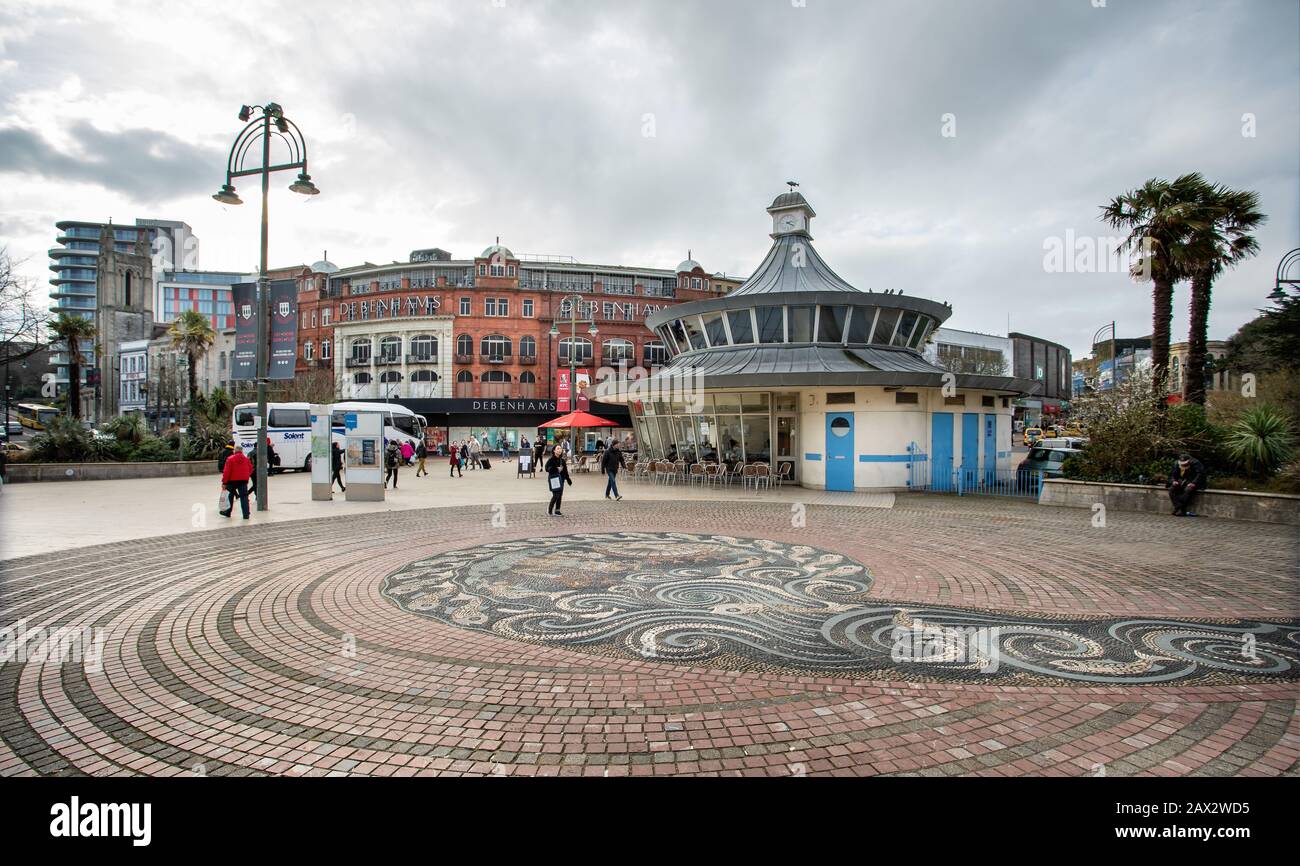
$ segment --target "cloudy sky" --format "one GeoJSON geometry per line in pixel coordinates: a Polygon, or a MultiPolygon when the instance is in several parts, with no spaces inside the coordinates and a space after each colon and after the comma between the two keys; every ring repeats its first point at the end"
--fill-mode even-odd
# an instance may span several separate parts
{"type": "MultiPolygon", "coordinates": [[[[993,333],[1021,330],[1066,343],[1082,355],[1097,327],[1117,318],[1121,336],[1150,333],[1149,293],[1107,258],[1087,272],[1049,273],[1045,249],[1055,239],[1100,247],[1110,231],[1095,219],[1101,203],[1149,178],[1199,170],[1215,181],[1258,191],[1270,222],[1260,231],[1261,254],[1216,285],[1210,337],[1226,338],[1264,304],[1278,259],[1300,243],[1300,4],[1287,0],[481,0],[186,4],[3,0],[0,16],[0,240],[44,284],[56,219],[133,221],[137,216],[185,220],[200,237],[202,268],[253,269],[258,255],[256,189],[244,187],[245,207],[223,207],[209,198],[221,182],[241,103],[279,102],[306,133],[319,197],[294,196],[280,175],[271,199],[271,265],[330,259],[341,266],[405,259],[411,249],[437,245],[468,258],[499,237],[518,254],[568,254],[586,262],[673,267],[689,250],[710,271],[748,275],[769,246],[766,204],[793,178],[819,212],[812,228],[821,254],[851,283],[952,302],[951,326],[993,333]]],[[[1186,289],[1176,296],[1174,334],[1186,334],[1186,289]]]]}

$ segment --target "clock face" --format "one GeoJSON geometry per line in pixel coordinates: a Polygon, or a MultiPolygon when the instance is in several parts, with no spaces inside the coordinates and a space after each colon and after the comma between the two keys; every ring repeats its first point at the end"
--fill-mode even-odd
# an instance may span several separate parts
{"type": "Polygon", "coordinates": [[[780,216],[777,221],[777,230],[783,232],[794,231],[801,227],[802,223],[801,217],[796,214],[788,213],[780,216]]]}

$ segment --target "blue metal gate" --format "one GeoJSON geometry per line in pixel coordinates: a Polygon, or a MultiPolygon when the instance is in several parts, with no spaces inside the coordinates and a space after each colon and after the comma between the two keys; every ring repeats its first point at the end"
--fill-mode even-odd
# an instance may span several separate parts
{"type": "Polygon", "coordinates": [[[954,494],[959,496],[974,495],[1004,496],[1037,500],[1042,487],[1043,475],[1042,471],[986,469],[982,471],[952,466],[950,457],[943,465],[931,460],[921,447],[914,442],[908,445],[908,487],[910,491],[954,494]]]}

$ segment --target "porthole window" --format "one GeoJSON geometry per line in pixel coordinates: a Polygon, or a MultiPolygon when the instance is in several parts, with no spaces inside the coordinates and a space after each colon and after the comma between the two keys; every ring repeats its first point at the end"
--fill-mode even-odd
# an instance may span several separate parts
{"type": "Polygon", "coordinates": [[[848,435],[851,426],[849,420],[843,417],[837,417],[831,421],[831,432],[837,437],[843,437],[848,435]]]}

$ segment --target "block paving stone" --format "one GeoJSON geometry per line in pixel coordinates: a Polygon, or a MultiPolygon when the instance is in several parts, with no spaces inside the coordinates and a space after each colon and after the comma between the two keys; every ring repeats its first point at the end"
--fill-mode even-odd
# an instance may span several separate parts
{"type": "Polygon", "coordinates": [[[103,629],[102,667],[17,661],[0,664],[0,775],[460,775],[471,776],[832,775],[1298,775],[1300,732],[1294,679],[1189,684],[1008,685],[979,680],[918,682],[733,670],[607,657],[455,627],[402,610],[379,592],[387,576],[416,559],[489,542],[582,532],[706,532],[813,545],[849,556],[869,567],[881,602],[946,605],[1015,614],[1291,622],[1299,612],[1296,533],[1287,527],[1114,513],[1103,530],[1090,527],[1090,512],[1005,501],[902,495],[892,509],[809,505],[804,526],[792,527],[787,503],[708,501],[574,502],[559,521],[537,506],[512,506],[504,527],[487,507],[432,508],[283,522],[127,541],[6,560],[0,566],[2,624],[103,629]]]}

